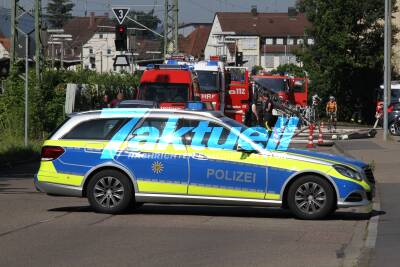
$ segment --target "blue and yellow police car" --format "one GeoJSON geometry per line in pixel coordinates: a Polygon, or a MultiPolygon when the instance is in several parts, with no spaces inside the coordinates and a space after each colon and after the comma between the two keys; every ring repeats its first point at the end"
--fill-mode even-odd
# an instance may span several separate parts
{"type": "Polygon", "coordinates": [[[122,213],[131,207],[146,203],[180,203],[218,205],[271,206],[289,208],[296,217],[303,219],[317,219],[324,218],[338,208],[367,205],[373,198],[375,182],[371,168],[366,163],[345,157],[308,151],[289,149],[268,149],[271,139],[265,138],[266,134],[247,127],[216,112],[180,110],[144,109],[106,109],[101,111],[93,111],[78,113],[71,116],[45,141],[42,151],[40,168],[34,180],[37,189],[50,195],[87,197],[90,204],[96,212],[109,213],[122,213]]]}

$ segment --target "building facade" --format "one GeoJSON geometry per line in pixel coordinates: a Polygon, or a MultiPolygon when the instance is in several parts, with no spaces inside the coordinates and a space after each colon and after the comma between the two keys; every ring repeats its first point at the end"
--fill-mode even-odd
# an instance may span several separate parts
{"type": "Polygon", "coordinates": [[[259,65],[268,70],[272,70],[282,64],[290,63],[299,64],[295,56],[296,49],[300,49],[304,43],[313,44],[313,39],[306,36],[305,29],[312,26],[303,14],[294,13],[258,13],[256,9],[252,8],[251,12],[217,12],[214,18],[213,22],[205,50],[205,59],[215,55],[226,56],[228,62],[234,62],[236,52],[243,52],[244,66],[251,67],[259,65]]]}

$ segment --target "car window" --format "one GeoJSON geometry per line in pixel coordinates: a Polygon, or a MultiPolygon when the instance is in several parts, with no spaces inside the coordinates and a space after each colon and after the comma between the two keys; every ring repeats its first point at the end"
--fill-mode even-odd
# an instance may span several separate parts
{"type": "Polygon", "coordinates": [[[238,135],[227,128],[219,124],[212,122],[204,120],[193,120],[180,123],[183,127],[191,127],[199,129],[204,129],[204,135],[198,135],[196,137],[196,131],[190,131],[186,136],[187,144],[195,146],[202,146],[210,148],[219,149],[236,149],[238,135]],[[198,139],[199,136],[202,138],[198,139]]]}
{"type": "Polygon", "coordinates": [[[153,118],[146,118],[143,123],[134,129],[131,134],[129,140],[129,147],[136,147],[136,149],[143,148],[148,148],[150,149],[155,148],[155,143],[166,144],[174,144],[176,149],[180,144],[184,149],[183,145],[185,144],[185,134],[190,131],[191,124],[186,120],[176,118],[172,117],[166,118],[153,118]],[[181,128],[186,127],[186,130],[181,128]]]}
{"type": "Polygon", "coordinates": [[[157,142],[163,131],[167,123],[168,119],[169,118],[146,118],[141,124],[132,131],[130,140],[133,140],[140,143],[143,142],[157,142]]]}
{"type": "Polygon", "coordinates": [[[92,140],[110,140],[115,132],[128,120],[124,119],[118,119],[112,118],[114,119],[100,119],[85,121],[79,124],[66,134],[62,139],[71,139],[92,140]]]}

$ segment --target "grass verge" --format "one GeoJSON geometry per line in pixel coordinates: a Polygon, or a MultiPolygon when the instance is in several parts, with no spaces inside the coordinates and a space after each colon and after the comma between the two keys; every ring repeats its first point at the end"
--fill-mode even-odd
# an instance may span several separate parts
{"type": "Polygon", "coordinates": [[[43,142],[40,140],[33,140],[35,141],[30,140],[29,144],[26,148],[24,145],[23,140],[19,140],[22,138],[13,138],[7,137],[9,138],[2,137],[0,140],[0,169],[12,168],[16,164],[30,161],[39,160],[40,156],[41,146],[43,142]]]}

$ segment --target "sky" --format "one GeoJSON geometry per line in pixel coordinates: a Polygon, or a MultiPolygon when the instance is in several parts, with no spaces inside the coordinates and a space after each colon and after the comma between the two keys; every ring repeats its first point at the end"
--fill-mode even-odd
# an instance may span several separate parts
{"type": "MultiPolygon", "coordinates": [[[[250,11],[251,5],[257,5],[258,12],[286,12],[288,7],[295,5],[295,0],[179,0],[179,22],[208,22],[212,22],[215,12],[222,11],[250,11]]],[[[71,0],[75,5],[73,12],[73,15],[78,16],[84,16],[85,5],[87,4],[88,15],[92,11],[99,15],[109,12],[112,15],[111,6],[126,6],[136,10],[148,11],[154,8],[156,15],[162,18],[164,11],[164,0],[71,0]]],[[[34,0],[20,0],[23,5],[29,9],[33,7],[34,0]]],[[[0,0],[0,5],[9,9],[11,0],[0,0]]],[[[46,7],[49,0],[42,0],[42,4],[43,8],[46,7]]]]}

